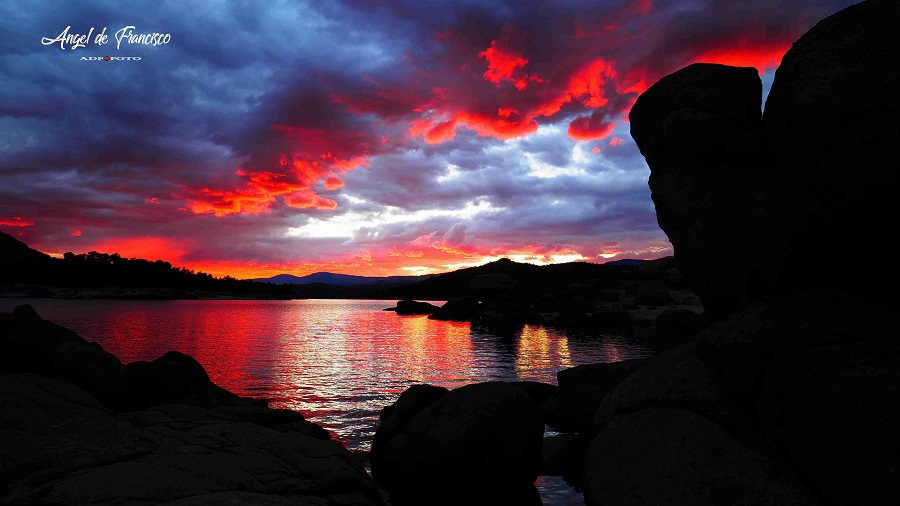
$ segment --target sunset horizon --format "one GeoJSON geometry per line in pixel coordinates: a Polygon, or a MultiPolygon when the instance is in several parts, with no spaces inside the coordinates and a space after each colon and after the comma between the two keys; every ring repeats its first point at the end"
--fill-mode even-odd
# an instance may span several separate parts
{"type": "Polygon", "coordinates": [[[672,256],[672,245],[659,227],[647,182],[650,170],[630,135],[627,115],[637,96],[660,78],[696,61],[756,67],[766,95],[784,51],[819,19],[851,3],[720,5],[639,0],[596,4],[435,4],[428,12],[399,4],[381,10],[353,1],[336,6],[284,4],[258,10],[227,3],[206,18],[204,10],[167,5],[160,9],[87,4],[25,14],[17,5],[0,8],[13,22],[2,63],[17,72],[6,77],[2,128],[9,138],[0,179],[0,230],[49,255],[98,251],[133,258],[161,259],[186,269],[242,279],[323,271],[368,276],[436,274],[504,258],[539,264],[672,256]]]}

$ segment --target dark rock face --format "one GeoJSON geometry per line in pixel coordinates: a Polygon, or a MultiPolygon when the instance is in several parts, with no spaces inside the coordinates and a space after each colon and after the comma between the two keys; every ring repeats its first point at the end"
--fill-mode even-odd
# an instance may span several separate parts
{"type": "Polygon", "coordinates": [[[662,279],[655,279],[642,284],[637,287],[635,295],[635,303],[639,305],[647,305],[652,306],[669,304],[673,301],[668,291],[668,285],[662,279]]]}
{"type": "Polygon", "coordinates": [[[752,189],[759,186],[762,151],[760,108],[762,85],[755,69],[706,64],[694,64],[662,79],[639,97],[629,115],[632,135],[651,167],[650,186],[659,224],[672,242],[678,268],[710,311],[725,311],[746,302],[748,292],[759,292],[761,279],[755,268],[762,246],[747,232],[755,221],[754,210],[761,209],[752,189]]]}
{"type": "Polygon", "coordinates": [[[116,358],[64,327],[42,320],[30,306],[18,306],[14,312],[0,314],[0,502],[18,504],[109,504],[127,502],[137,504],[268,504],[383,505],[380,493],[360,462],[324,430],[293,411],[268,409],[263,401],[241,398],[213,384],[200,364],[187,355],[171,351],[155,361],[122,365],[116,358]]]}
{"type": "Polygon", "coordinates": [[[218,406],[263,404],[265,403],[242,398],[212,383],[202,365],[190,356],[175,351],[171,351],[151,362],[140,361],[129,364],[124,367],[130,383],[130,404],[138,406],[150,406],[165,403],[184,403],[207,408],[218,406]]]}
{"type": "Polygon", "coordinates": [[[644,359],[635,359],[612,363],[588,364],[562,370],[557,373],[558,389],[556,404],[547,420],[547,425],[557,430],[572,433],[589,434],[598,408],[604,397],[626,378],[644,364],[644,359]]]}
{"type": "MultiPolygon", "coordinates": [[[[652,169],[650,184],[660,224],[673,242],[677,265],[702,300],[711,321],[694,339],[652,358],[605,395],[596,413],[583,473],[586,504],[894,504],[900,501],[900,489],[895,474],[900,462],[900,419],[895,408],[900,400],[900,330],[896,270],[870,276],[851,263],[835,264],[823,254],[838,240],[868,250],[879,248],[883,224],[896,221],[892,197],[900,188],[900,158],[891,143],[900,135],[900,57],[893,40],[900,16],[898,2],[872,1],[858,3],[824,20],[799,39],[785,55],[760,120],[756,71],[697,63],[663,79],[640,97],[631,113],[632,133],[652,169]]],[[[690,314],[660,313],[658,329],[692,327],[690,314]]]]}
{"type": "Polygon", "coordinates": [[[604,398],[594,422],[594,439],[588,452],[585,491],[588,504],[632,504],[657,503],[665,497],[680,497],[684,503],[855,504],[895,503],[900,497],[900,488],[890,476],[900,463],[892,450],[900,441],[900,420],[894,408],[900,398],[895,386],[900,382],[900,346],[894,338],[900,331],[896,316],[858,297],[834,290],[780,293],[754,301],[745,310],[703,330],[697,340],[650,359],[604,398]],[[738,497],[725,494],[733,486],[744,495],[738,497]],[[660,483],[659,488],[646,487],[646,482],[660,483]],[[716,469],[702,462],[718,462],[716,469]]]}
{"type": "Polygon", "coordinates": [[[372,470],[374,477],[389,491],[391,503],[396,506],[415,505],[501,504],[540,505],[541,500],[533,484],[540,469],[543,428],[543,418],[538,404],[518,385],[499,382],[467,385],[446,393],[434,387],[419,386],[405,392],[394,406],[385,409],[382,414],[383,424],[378,430],[372,448],[372,470]]]}
{"type": "Polygon", "coordinates": [[[794,226],[789,230],[790,250],[785,273],[786,280],[795,286],[820,285],[824,277],[832,285],[871,295],[877,300],[899,301],[900,295],[892,287],[900,278],[896,271],[884,272],[886,278],[859,276],[855,269],[837,269],[825,252],[834,247],[835,237],[861,251],[873,251],[882,248],[883,224],[894,222],[898,216],[894,200],[900,186],[900,153],[896,148],[896,140],[900,134],[900,52],[896,48],[896,28],[900,20],[900,4],[891,1],[871,0],[849,7],[821,21],[796,42],[784,57],[767,100],[763,120],[763,131],[772,160],[800,211],[794,226]]]}
{"type": "Polygon", "coordinates": [[[762,117],[760,113],[760,82],[755,69],[706,64],[694,64],[664,78],[640,96],[630,114],[632,134],[651,168],[650,184],[660,226],[673,243],[677,265],[715,319],[757,297],[782,289],[835,286],[870,296],[877,300],[897,301],[900,295],[890,289],[900,278],[900,274],[888,273],[889,281],[860,275],[852,264],[837,265],[823,252],[833,248],[835,238],[865,250],[877,250],[882,236],[881,224],[896,213],[891,198],[900,188],[900,157],[893,143],[900,133],[900,72],[896,71],[900,53],[894,49],[894,28],[900,20],[900,6],[896,2],[870,1],[854,5],[820,22],[792,46],[779,67],[762,117]]]}
{"type": "Polygon", "coordinates": [[[465,296],[449,300],[434,313],[429,316],[430,319],[457,321],[471,321],[477,319],[480,311],[480,304],[479,300],[471,296],[465,296]]]}

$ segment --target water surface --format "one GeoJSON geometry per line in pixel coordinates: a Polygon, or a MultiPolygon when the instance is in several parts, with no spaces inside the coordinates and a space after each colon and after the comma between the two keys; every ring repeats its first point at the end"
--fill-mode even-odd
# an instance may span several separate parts
{"type": "MultiPolygon", "coordinates": [[[[0,311],[9,311],[19,303],[31,303],[42,317],[70,328],[88,340],[95,341],[126,363],[138,360],[152,360],[173,349],[193,356],[206,368],[213,382],[239,395],[269,399],[271,407],[293,409],[326,428],[353,451],[368,452],[381,408],[390,404],[410,385],[424,383],[452,388],[473,382],[530,380],[556,384],[557,371],[580,364],[617,361],[651,355],[653,351],[624,337],[589,331],[564,331],[538,325],[521,325],[502,328],[430,320],[423,316],[401,316],[383,310],[397,301],[319,300],[263,301],[138,301],[38,299],[0,299],[0,311]]],[[[538,484],[546,505],[567,506],[579,503],[576,495],[557,478],[542,477],[538,484]]]]}

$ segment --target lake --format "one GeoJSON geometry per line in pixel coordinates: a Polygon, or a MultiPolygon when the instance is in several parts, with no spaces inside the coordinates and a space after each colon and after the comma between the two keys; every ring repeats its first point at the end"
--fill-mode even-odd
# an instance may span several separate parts
{"type": "MultiPolygon", "coordinates": [[[[98,343],[125,363],[140,360],[152,360],[173,349],[190,355],[203,364],[214,383],[240,395],[267,399],[273,408],[290,408],[326,428],[353,452],[368,452],[377,426],[379,409],[394,402],[405,389],[413,384],[424,383],[453,388],[469,383],[493,380],[510,381],[529,380],[555,384],[558,370],[582,364],[614,361],[651,356],[655,351],[623,336],[602,334],[594,330],[561,330],[539,325],[522,325],[500,328],[432,320],[424,316],[401,316],[382,309],[395,306],[396,301],[347,300],[228,301],[138,301],[43,299],[0,299],[0,311],[7,311],[24,302],[32,305],[42,317],[72,329],[84,338],[98,343]]],[[[537,485],[547,506],[584,504],[579,495],[558,478],[541,477],[537,485]]]]}

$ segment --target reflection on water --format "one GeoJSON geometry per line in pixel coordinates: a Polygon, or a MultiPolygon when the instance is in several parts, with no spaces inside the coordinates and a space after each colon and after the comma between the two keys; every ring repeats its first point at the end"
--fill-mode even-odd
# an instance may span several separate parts
{"type": "Polygon", "coordinates": [[[267,398],[273,407],[294,409],[320,424],[355,451],[367,451],[376,428],[379,409],[392,403],[410,384],[425,383],[453,388],[469,383],[492,380],[528,380],[556,383],[556,371],[580,364],[617,361],[651,355],[651,350],[619,336],[609,336],[590,331],[563,331],[536,325],[494,327],[430,320],[423,316],[399,316],[381,309],[394,306],[395,301],[315,300],[273,301],[94,301],[47,299],[0,299],[0,311],[9,311],[20,303],[31,303],[44,318],[71,328],[86,339],[95,341],[125,362],[152,360],[172,349],[191,355],[204,365],[214,383],[241,395],[267,398]]]}

